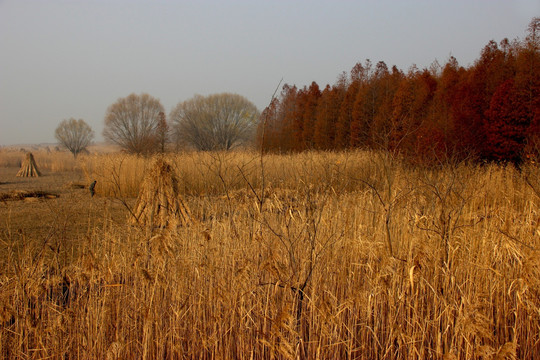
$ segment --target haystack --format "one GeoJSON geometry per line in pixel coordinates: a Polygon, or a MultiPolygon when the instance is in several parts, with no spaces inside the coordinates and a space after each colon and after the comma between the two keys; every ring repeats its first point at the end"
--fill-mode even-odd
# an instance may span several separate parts
{"type": "Polygon", "coordinates": [[[190,212],[184,201],[178,191],[178,180],[171,166],[161,158],[158,158],[150,169],[142,184],[135,208],[134,209],[132,223],[154,228],[167,229],[173,229],[181,225],[187,225],[192,221],[190,212]]]}
{"type": "Polygon", "coordinates": [[[34,159],[33,154],[29,152],[30,153],[27,153],[25,158],[18,173],[15,175],[18,177],[37,177],[41,176],[41,174],[38,169],[34,159]]]}

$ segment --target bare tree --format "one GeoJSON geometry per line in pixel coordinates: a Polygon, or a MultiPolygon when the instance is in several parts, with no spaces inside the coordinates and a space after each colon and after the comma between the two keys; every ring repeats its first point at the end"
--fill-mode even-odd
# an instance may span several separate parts
{"type": "Polygon", "coordinates": [[[75,157],[89,146],[94,136],[94,133],[89,125],[83,119],[77,119],[71,118],[67,120],[63,120],[55,130],[55,136],[59,143],[68,149],[73,155],[75,157]]]}
{"type": "Polygon", "coordinates": [[[168,141],[169,137],[169,127],[167,123],[165,114],[164,112],[160,112],[159,114],[159,118],[157,130],[157,138],[159,150],[162,155],[165,151],[166,145],[168,141]]]}
{"type": "Polygon", "coordinates": [[[173,109],[170,115],[174,138],[184,142],[199,150],[228,150],[245,143],[252,138],[259,115],[256,106],[244,97],[236,94],[223,93],[206,96],[197,95],[191,99],[180,103],[173,109]]]}
{"type": "Polygon", "coordinates": [[[131,153],[142,154],[147,154],[158,150],[159,146],[159,129],[160,113],[165,111],[159,100],[145,93],[140,95],[132,94],[125,98],[120,98],[108,108],[105,118],[105,127],[103,133],[105,139],[120,146],[122,149],[131,153]]]}

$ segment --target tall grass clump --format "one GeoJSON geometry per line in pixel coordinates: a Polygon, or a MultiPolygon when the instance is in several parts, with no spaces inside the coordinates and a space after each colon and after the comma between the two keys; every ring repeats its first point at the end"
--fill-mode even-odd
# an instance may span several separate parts
{"type": "Polygon", "coordinates": [[[136,198],[139,192],[145,173],[150,165],[150,159],[141,156],[122,154],[103,154],[98,155],[94,154],[83,159],[81,167],[88,181],[97,180],[95,190],[98,195],[113,198],[125,198],[129,197],[136,198]]]}
{"type": "MultiPolygon", "coordinates": [[[[65,265],[44,239],[20,238],[17,233],[3,231],[0,246],[6,255],[0,275],[0,352],[5,358],[206,359],[530,359],[540,358],[540,198],[534,188],[540,172],[534,166],[519,172],[513,168],[494,165],[479,167],[468,164],[443,165],[437,168],[412,167],[387,154],[363,153],[317,153],[265,156],[262,170],[257,155],[246,152],[229,154],[199,153],[178,154],[167,158],[177,173],[180,190],[195,220],[190,225],[150,232],[127,223],[107,221],[104,227],[90,229],[81,243],[80,256],[65,265]]],[[[119,156],[87,158],[86,171],[103,183],[100,196],[112,195],[136,193],[150,159],[119,156]],[[134,179],[107,186],[107,168],[134,179]]]]}

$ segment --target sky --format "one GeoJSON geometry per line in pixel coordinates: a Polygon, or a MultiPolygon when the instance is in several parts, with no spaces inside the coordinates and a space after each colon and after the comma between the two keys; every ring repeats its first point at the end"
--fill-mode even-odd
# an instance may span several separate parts
{"type": "Polygon", "coordinates": [[[374,63],[381,61],[406,71],[414,64],[419,68],[428,67],[436,60],[443,65],[453,55],[463,67],[472,65],[488,41],[526,37],[526,27],[534,16],[540,16],[540,1],[536,0],[348,0],[286,0],[260,1],[212,0],[186,1],[145,0],[0,0],[0,145],[56,143],[53,132],[62,120],[72,118],[85,120],[96,133],[95,141],[101,142],[105,113],[110,105],[132,93],[147,93],[160,100],[167,113],[177,104],[194,96],[226,92],[243,95],[263,111],[280,81],[302,87],[316,81],[321,87],[335,83],[341,73],[368,59],[374,63]]]}

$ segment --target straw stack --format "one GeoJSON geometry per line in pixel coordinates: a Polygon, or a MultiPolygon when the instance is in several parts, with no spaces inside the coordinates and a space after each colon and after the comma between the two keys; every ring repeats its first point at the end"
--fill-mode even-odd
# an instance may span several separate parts
{"type": "Polygon", "coordinates": [[[41,176],[41,174],[38,169],[34,158],[32,153],[27,153],[25,158],[18,173],[15,175],[18,177],[37,177],[41,176]]]}
{"type": "Polygon", "coordinates": [[[163,158],[158,158],[154,163],[144,180],[137,201],[133,214],[132,223],[142,225],[153,229],[157,228],[162,229],[174,229],[179,226],[185,226],[191,222],[191,215],[189,210],[178,191],[178,180],[171,166],[163,158]]]}

